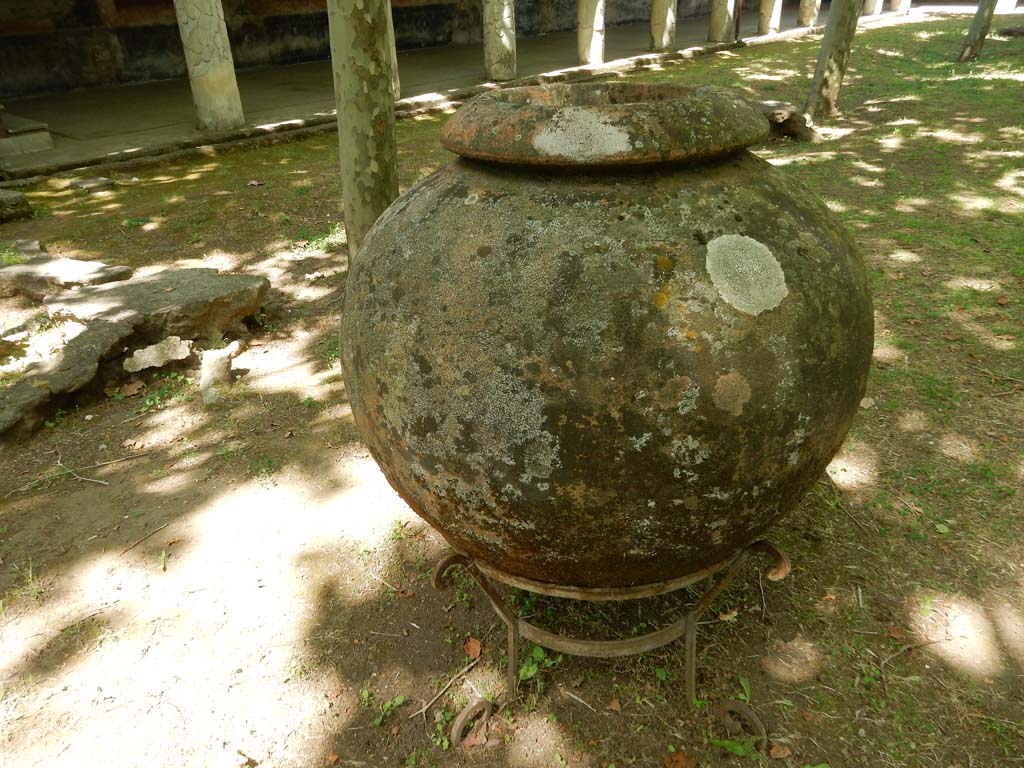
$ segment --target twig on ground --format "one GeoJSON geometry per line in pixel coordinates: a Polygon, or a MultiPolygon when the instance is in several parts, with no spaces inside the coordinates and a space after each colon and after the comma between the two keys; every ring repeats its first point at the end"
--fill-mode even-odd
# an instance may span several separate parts
{"type": "Polygon", "coordinates": [[[109,485],[109,482],[97,479],[85,477],[78,474],[75,470],[66,468],[62,461],[62,456],[58,448],[57,452],[57,466],[68,471],[72,476],[74,478],[80,481],[84,481],[102,485],[109,485]]]}
{"type": "Polygon", "coordinates": [[[929,640],[904,645],[898,650],[891,654],[881,661],[879,668],[880,676],[884,693],[888,696],[887,684],[886,667],[892,660],[908,651],[934,644],[944,642],[949,639],[948,637],[939,639],[929,640]]]}
{"type": "Polygon", "coordinates": [[[396,587],[383,579],[377,576],[371,572],[368,573],[374,579],[380,583],[385,585],[396,593],[401,591],[396,587]]]}
{"type": "Polygon", "coordinates": [[[1024,384],[1024,379],[1021,379],[992,371],[970,363],[964,363],[969,367],[984,373],[994,378],[1020,383],[1024,384]]]}
{"type": "Polygon", "coordinates": [[[410,715],[408,719],[412,719],[419,715],[424,715],[456,681],[475,667],[479,663],[480,658],[475,659],[449,680],[441,690],[421,709],[410,715]]]}
{"type": "Polygon", "coordinates": [[[563,686],[560,686],[563,692],[570,698],[582,704],[593,712],[597,714],[597,710],[587,702],[580,697],[574,694],[563,686]]]}
{"type": "Polygon", "coordinates": [[[123,555],[154,535],[169,526],[169,523],[165,523],[144,536],[119,553],[119,556],[123,555]]]}
{"type": "Polygon", "coordinates": [[[154,449],[133,455],[72,469],[66,469],[43,478],[38,478],[20,487],[7,492],[3,498],[7,498],[15,494],[29,489],[38,483],[58,477],[67,474],[73,474],[78,472],[134,459],[153,453],[159,449],[154,449]]]}

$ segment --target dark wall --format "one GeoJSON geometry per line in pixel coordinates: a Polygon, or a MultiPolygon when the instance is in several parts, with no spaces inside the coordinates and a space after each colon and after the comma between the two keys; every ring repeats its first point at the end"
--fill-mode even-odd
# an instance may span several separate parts
{"type": "MultiPolygon", "coordinates": [[[[42,93],[162,79],[187,77],[172,0],[0,0],[0,100],[42,93]]],[[[222,0],[236,66],[240,68],[323,59],[329,56],[325,0],[222,0]]],[[[398,49],[479,42],[481,34],[480,0],[392,0],[398,49]]],[[[528,36],[576,28],[576,0],[516,0],[517,35],[528,36]]],[[[647,20],[650,12],[650,0],[607,0],[606,21],[610,24],[647,20]]],[[[705,12],[708,0],[679,0],[679,18],[705,12]]]]}

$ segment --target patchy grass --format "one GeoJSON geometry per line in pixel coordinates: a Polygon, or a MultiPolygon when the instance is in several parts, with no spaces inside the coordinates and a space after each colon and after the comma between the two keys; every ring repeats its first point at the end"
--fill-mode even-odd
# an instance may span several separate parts
{"type": "MultiPolygon", "coordinates": [[[[774,143],[757,152],[816,191],[855,234],[871,271],[876,303],[876,350],[868,397],[843,451],[798,509],[771,533],[794,559],[794,572],[781,584],[760,583],[752,568],[722,593],[700,627],[699,709],[686,709],[682,649],[674,645],[640,657],[593,661],[525,647],[518,668],[523,694],[492,723],[493,748],[453,751],[447,730],[459,707],[476,694],[502,691],[504,631],[469,578],[456,575],[447,594],[429,589],[429,567],[444,545],[388,492],[355,434],[338,370],[337,319],[347,263],[333,135],[134,171],[141,181],[91,196],[70,195],[56,179],[29,191],[47,220],[6,225],[3,240],[44,238],[53,253],[141,266],[198,264],[268,274],[277,291],[239,365],[249,371],[219,408],[204,410],[186,380],[157,378],[141,397],[86,403],[21,445],[4,478],[14,493],[0,512],[3,742],[20,763],[49,762],[67,744],[69,759],[144,764],[300,764],[570,766],[587,768],[685,764],[684,753],[709,766],[773,764],[838,768],[1013,765],[1024,752],[1024,572],[1018,544],[1024,477],[1024,310],[1024,100],[1024,52],[1019,41],[991,38],[979,63],[953,64],[968,18],[876,29],[858,36],[839,118],[824,123],[819,144],[774,143]],[[771,761],[722,729],[711,713],[724,698],[749,699],[786,757],[771,761]],[[483,660],[420,720],[406,719],[467,664],[467,638],[481,641],[483,660]],[[97,733],[111,746],[103,759],[92,753],[97,733]]],[[[635,77],[641,80],[731,85],[762,98],[802,103],[818,49],[815,41],[754,47],[635,77]]],[[[693,594],[625,604],[585,605],[516,593],[515,610],[537,624],[590,636],[630,638],[676,619],[693,594]]],[[[405,189],[449,159],[436,140],[443,116],[400,122],[400,181],[405,189]]]]}

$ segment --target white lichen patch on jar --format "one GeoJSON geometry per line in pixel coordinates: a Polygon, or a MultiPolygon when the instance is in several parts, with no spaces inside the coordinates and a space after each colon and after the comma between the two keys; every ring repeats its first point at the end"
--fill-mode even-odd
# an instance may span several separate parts
{"type": "Polygon", "coordinates": [[[549,125],[535,135],[532,142],[535,149],[546,155],[568,158],[579,161],[628,153],[632,148],[627,131],[609,122],[607,118],[595,110],[582,107],[567,107],[558,111],[552,118],[549,125]]]}
{"type": "Polygon", "coordinates": [[[718,236],[707,243],[706,268],[720,296],[731,306],[747,314],[756,315],[779,306],[788,294],[784,273],[778,261],[766,245],[750,237],[736,234],[718,236]]]}

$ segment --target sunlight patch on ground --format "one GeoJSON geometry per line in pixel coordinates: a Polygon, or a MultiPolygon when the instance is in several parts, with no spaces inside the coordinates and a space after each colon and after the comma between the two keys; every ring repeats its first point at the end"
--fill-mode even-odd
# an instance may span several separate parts
{"type": "Polygon", "coordinates": [[[988,292],[1000,290],[1001,286],[998,282],[979,278],[974,278],[962,276],[958,276],[950,279],[945,282],[945,286],[950,289],[969,289],[981,292],[988,292]]]}
{"type": "Polygon", "coordinates": [[[1014,170],[1006,173],[995,182],[996,187],[1015,195],[1024,196],[1024,170],[1014,170]]]}
{"type": "Polygon", "coordinates": [[[962,463],[971,463],[979,458],[979,447],[977,441],[969,437],[953,433],[946,433],[939,438],[939,450],[946,457],[962,463]]]}
{"type": "Polygon", "coordinates": [[[858,440],[849,440],[827,467],[827,473],[836,485],[844,490],[860,490],[875,484],[877,480],[878,455],[875,449],[858,440]]]}
{"type": "Polygon", "coordinates": [[[921,592],[909,601],[911,626],[921,643],[930,643],[923,647],[929,655],[935,656],[953,668],[976,679],[993,678],[1005,673],[1007,660],[1003,652],[1000,634],[985,607],[970,599],[956,594],[921,592]]]}
{"type": "Polygon", "coordinates": [[[921,259],[920,255],[912,251],[905,249],[898,249],[888,256],[889,260],[899,263],[919,263],[921,259]]]}
{"type": "Polygon", "coordinates": [[[549,720],[540,712],[531,712],[521,721],[521,729],[510,746],[507,755],[507,765],[523,768],[546,768],[558,764],[555,755],[561,755],[563,765],[572,747],[572,743],[564,733],[562,726],[549,720]]]}
{"type": "Polygon", "coordinates": [[[930,424],[927,415],[922,410],[910,410],[902,413],[898,416],[897,421],[898,428],[902,431],[907,432],[922,432],[930,429],[930,424]]]}
{"type": "Polygon", "coordinates": [[[983,344],[999,351],[1011,351],[1017,347],[1014,337],[1006,334],[996,334],[991,329],[971,318],[967,312],[959,309],[955,309],[946,315],[955,322],[963,329],[971,334],[983,344]]]}
{"type": "Polygon", "coordinates": [[[895,346],[885,343],[880,343],[876,342],[872,355],[874,359],[880,362],[888,364],[903,363],[907,362],[908,357],[906,353],[895,346]]]}

